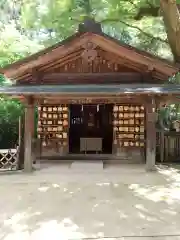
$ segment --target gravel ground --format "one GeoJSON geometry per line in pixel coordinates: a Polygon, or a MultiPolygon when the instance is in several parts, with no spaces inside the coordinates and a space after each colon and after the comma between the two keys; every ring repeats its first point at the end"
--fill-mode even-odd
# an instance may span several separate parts
{"type": "Polygon", "coordinates": [[[54,240],[81,239],[125,239],[129,240],[136,239],[143,239],[172,240],[180,239],[180,174],[178,169],[172,168],[159,167],[157,172],[150,173],[146,173],[143,165],[129,165],[115,166],[100,170],[89,171],[89,169],[74,170],[69,169],[67,165],[42,165],[40,169],[31,174],[20,173],[13,173],[9,174],[5,173],[0,173],[0,239],[7,240],[26,240],[33,239],[43,240],[50,239],[54,240]]]}

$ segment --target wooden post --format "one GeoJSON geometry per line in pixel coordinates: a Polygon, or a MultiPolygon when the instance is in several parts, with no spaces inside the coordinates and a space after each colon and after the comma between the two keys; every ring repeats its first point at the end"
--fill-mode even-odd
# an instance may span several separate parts
{"type": "Polygon", "coordinates": [[[155,170],[156,154],[156,115],[155,108],[156,110],[155,102],[153,98],[152,98],[150,99],[149,99],[146,105],[146,169],[147,171],[151,171],[155,170]]]}
{"type": "Polygon", "coordinates": [[[21,127],[20,136],[20,140],[19,151],[19,155],[18,168],[19,170],[23,169],[24,165],[24,127],[25,115],[23,112],[23,115],[21,117],[21,124],[20,129],[21,127]]]}
{"type": "Polygon", "coordinates": [[[165,145],[164,141],[165,143],[164,136],[164,129],[161,129],[160,134],[160,159],[161,163],[164,162],[164,152],[165,146],[163,145],[165,145]]]}
{"type": "Polygon", "coordinates": [[[32,163],[33,159],[32,154],[32,127],[34,120],[34,107],[29,98],[28,101],[25,107],[25,123],[24,140],[24,147],[25,151],[24,158],[24,171],[27,172],[32,172],[32,163]]]}
{"type": "Polygon", "coordinates": [[[19,147],[21,143],[22,131],[21,133],[22,128],[21,130],[22,121],[22,117],[20,115],[19,119],[18,132],[18,145],[19,147]]]}
{"type": "Polygon", "coordinates": [[[36,162],[36,146],[35,131],[35,107],[34,103],[32,107],[33,109],[31,125],[32,141],[31,140],[32,144],[32,151],[31,149],[32,153],[32,161],[34,165],[36,162]]]}

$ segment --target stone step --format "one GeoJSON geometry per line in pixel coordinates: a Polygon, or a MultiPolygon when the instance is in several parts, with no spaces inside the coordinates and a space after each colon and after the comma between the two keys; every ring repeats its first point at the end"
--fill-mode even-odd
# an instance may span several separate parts
{"type": "Polygon", "coordinates": [[[76,170],[94,171],[95,170],[103,170],[103,161],[98,160],[96,161],[91,161],[83,160],[85,161],[79,160],[81,161],[76,160],[78,161],[75,161],[72,163],[70,168],[76,170]]]}

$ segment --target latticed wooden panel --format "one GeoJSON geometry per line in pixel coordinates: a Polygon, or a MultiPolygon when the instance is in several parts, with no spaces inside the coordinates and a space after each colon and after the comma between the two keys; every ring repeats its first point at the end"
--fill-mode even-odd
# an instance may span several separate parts
{"type": "Polygon", "coordinates": [[[18,166],[18,149],[0,149],[0,170],[17,170],[18,166]]]}

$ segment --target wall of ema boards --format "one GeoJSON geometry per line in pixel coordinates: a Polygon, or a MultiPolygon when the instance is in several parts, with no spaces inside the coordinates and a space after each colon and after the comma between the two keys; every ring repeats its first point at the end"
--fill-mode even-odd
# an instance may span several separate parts
{"type": "Polygon", "coordinates": [[[125,148],[134,147],[144,147],[145,145],[145,111],[144,106],[140,105],[139,105],[117,104],[119,105],[114,105],[113,109],[113,113],[114,141],[114,145],[125,148]]]}
{"type": "Polygon", "coordinates": [[[42,105],[38,107],[38,127],[37,131],[38,133],[38,137],[40,140],[41,148],[44,149],[53,149],[57,152],[59,152],[63,148],[67,148],[68,144],[68,140],[69,120],[68,122],[69,116],[69,111],[68,106],[63,104],[62,105],[56,104],[58,105],[42,105]]]}

